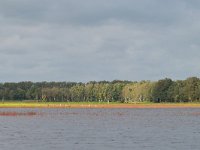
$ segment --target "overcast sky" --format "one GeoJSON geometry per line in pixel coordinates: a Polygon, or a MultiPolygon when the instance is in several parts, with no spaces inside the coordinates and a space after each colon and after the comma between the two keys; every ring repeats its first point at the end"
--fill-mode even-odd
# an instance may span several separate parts
{"type": "Polygon", "coordinates": [[[0,82],[39,81],[76,81],[85,82],[93,80],[112,80],[116,79],[125,80],[158,80],[166,77],[174,79],[184,79],[190,76],[195,76],[199,77],[200,69],[200,0],[0,0],[0,82]]]}

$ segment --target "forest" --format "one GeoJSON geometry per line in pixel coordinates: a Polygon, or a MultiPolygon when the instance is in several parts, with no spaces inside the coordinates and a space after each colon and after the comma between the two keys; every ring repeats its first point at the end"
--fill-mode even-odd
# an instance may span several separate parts
{"type": "Polygon", "coordinates": [[[185,80],[178,80],[174,81],[171,79],[167,78],[156,81],[142,81],[138,82],[115,80],[110,82],[108,81],[101,81],[97,82],[95,81],[91,81],[87,83],[75,82],[30,82],[30,81],[14,83],[10,82],[0,83],[0,99],[3,101],[15,101],[30,100],[40,102],[120,102],[124,103],[145,102],[200,102],[200,79],[196,77],[190,77],[185,80]]]}

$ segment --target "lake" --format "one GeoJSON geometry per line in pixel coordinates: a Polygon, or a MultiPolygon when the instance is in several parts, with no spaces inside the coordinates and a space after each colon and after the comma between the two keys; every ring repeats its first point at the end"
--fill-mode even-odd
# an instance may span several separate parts
{"type": "Polygon", "coordinates": [[[156,109],[65,109],[13,108],[0,108],[0,149],[3,150],[66,150],[66,149],[73,150],[131,150],[154,150],[159,149],[166,150],[170,150],[174,149],[179,150],[200,150],[200,109],[196,108],[156,109]]]}

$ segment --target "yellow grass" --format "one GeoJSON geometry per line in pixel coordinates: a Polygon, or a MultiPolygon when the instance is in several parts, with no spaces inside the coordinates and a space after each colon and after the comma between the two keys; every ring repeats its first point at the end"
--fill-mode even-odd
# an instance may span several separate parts
{"type": "Polygon", "coordinates": [[[120,103],[114,102],[116,103],[110,103],[86,102],[50,102],[46,103],[36,102],[0,102],[0,108],[200,108],[200,103],[136,103],[130,104],[120,103]]]}

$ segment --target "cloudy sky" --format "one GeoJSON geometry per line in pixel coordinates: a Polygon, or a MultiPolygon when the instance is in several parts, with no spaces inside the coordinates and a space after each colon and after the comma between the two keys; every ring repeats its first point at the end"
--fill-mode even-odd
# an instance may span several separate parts
{"type": "Polygon", "coordinates": [[[174,79],[184,79],[190,76],[195,76],[199,77],[200,69],[200,0],[96,0],[0,0],[0,82],[39,81],[77,81],[86,82],[92,80],[112,80],[116,79],[125,80],[156,80],[168,77],[174,79]]]}

